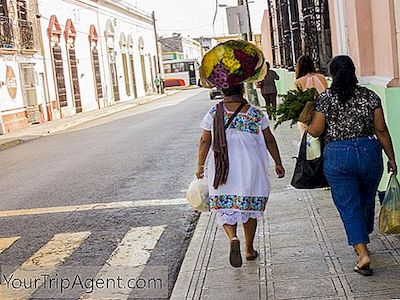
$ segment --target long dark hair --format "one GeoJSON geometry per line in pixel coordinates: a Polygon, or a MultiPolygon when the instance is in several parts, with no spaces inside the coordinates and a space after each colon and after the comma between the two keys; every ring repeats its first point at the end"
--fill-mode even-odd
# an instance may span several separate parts
{"type": "Polygon", "coordinates": [[[314,63],[312,59],[309,55],[305,54],[301,56],[300,56],[297,62],[296,67],[296,79],[300,78],[310,73],[315,73],[316,71],[314,63]]]}
{"type": "Polygon", "coordinates": [[[333,81],[331,88],[332,93],[337,94],[340,102],[344,103],[352,97],[354,96],[357,87],[358,81],[355,71],[356,71],[355,65],[350,57],[345,55],[339,55],[332,59],[329,65],[329,71],[332,77],[333,81]]]}

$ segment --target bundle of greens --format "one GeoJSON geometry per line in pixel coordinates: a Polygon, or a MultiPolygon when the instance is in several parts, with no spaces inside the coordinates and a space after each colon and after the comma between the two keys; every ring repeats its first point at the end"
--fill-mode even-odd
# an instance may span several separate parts
{"type": "Polygon", "coordinates": [[[277,118],[277,121],[273,128],[275,129],[281,124],[286,121],[291,121],[291,126],[297,123],[301,114],[307,103],[307,102],[311,102],[315,101],[316,91],[314,88],[305,91],[293,90],[288,91],[288,93],[284,95],[280,95],[282,102],[278,106],[276,110],[271,112],[273,116],[277,118]]]}

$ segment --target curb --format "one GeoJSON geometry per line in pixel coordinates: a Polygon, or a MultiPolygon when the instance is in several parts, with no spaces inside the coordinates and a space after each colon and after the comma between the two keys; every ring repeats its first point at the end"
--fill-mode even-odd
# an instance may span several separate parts
{"type": "Polygon", "coordinates": [[[6,142],[2,144],[0,144],[0,151],[16,146],[24,142],[23,141],[22,139],[15,139],[17,140],[12,140],[8,142],[6,142]]]}
{"type": "Polygon", "coordinates": [[[210,242],[212,243],[213,237],[215,235],[216,225],[215,214],[209,213],[201,213],[200,217],[198,221],[193,235],[187,250],[171,295],[170,300],[194,299],[196,294],[200,291],[196,291],[196,287],[199,280],[206,275],[204,266],[208,262],[204,261],[207,257],[207,253],[211,251],[210,242]]]}
{"type": "Polygon", "coordinates": [[[169,92],[168,94],[162,94],[149,99],[142,100],[138,99],[132,101],[134,102],[122,107],[116,107],[108,111],[104,111],[98,110],[98,114],[91,115],[82,117],[68,123],[63,124],[50,129],[46,132],[44,132],[36,136],[27,138],[19,138],[0,144],[0,151],[5,150],[18,145],[22,144],[23,142],[32,140],[55,133],[63,131],[74,127],[82,124],[88,122],[103,118],[114,114],[120,112],[142,105],[165,98],[166,97],[174,95],[182,91],[178,90],[169,92]]]}

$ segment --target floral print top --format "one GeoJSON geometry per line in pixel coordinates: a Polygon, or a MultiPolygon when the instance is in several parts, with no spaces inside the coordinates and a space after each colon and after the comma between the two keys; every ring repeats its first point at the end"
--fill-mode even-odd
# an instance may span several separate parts
{"type": "Polygon", "coordinates": [[[357,87],[355,94],[353,97],[344,103],[340,102],[337,95],[333,94],[329,88],[319,96],[316,101],[316,111],[324,113],[325,117],[325,131],[323,135],[323,140],[327,143],[336,141],[347,140],[374,135],[374,110],[381,107],[381,101],[378,95],[372,91],[364,87],[357,87]]]}
{"type": "MultiPolygon", "coordinates": [[[[246,113],[239,113],[231,123],[228,128],[231,129],[235,129],[240,131],[249,133],[254,134],[259,134],[259,132],[267,127],[265,123],[265,114],[261,111],[255,107],[250,106],[246,113]]],[[[228,122],[231,112],[225,110],[224,116],[225,124],[228,122]]],[[[216,112],[216,108],[217,107],[213,106],[210,111],[210,115],[214,118],[216,112]]]]}

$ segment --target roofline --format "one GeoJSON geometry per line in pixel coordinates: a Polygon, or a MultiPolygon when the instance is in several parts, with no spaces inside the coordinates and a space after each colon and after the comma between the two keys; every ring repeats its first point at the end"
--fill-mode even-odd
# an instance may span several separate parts
{"type": "Polygon", "coordinates": [[[110,1],[112,0],[97,0],[93,1],[101,5],[108,7],[125,15],[132,17],[137,20],[153,25],[153,19],[150,13],[145,12],[138,9],[132,5],[129,4],[124,1],[118,0],[110,1]]]}

